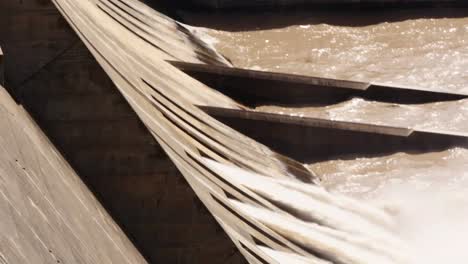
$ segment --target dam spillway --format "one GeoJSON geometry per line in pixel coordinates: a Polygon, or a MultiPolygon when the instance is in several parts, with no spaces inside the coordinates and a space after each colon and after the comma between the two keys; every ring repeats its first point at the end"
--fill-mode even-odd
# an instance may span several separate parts
{"type": "MultiPolygon", "coordinates": [[[[258,108],[254,113],[249,106],[235,101],[212,89],[214,85],[205,86],[181,73],[163,60],[172,61],[176,60],[196,64],[203,63],[230,66],[228,61],[215,53],[198,38],[191,35],[192,28],[183,26],[136,2],[130,1],[88,1],[81,4],[57,1],[59,7],[93,54],[110,76],[132,108],[138,113],[142,123],[135,116],[121,97],[109,92],[88,94],[98,88],[94,86],[83,87],[76,83],[76,92],[63,94],[58,85],[49,85],[43,93],[33,89],[33,83],[41,84],[40,74],[34,75],[31,83],[22,86],[20,90],[13,89],[42,121],[46,130],[55,131],[52,135],[72,162],[105,205],[111,206],[110,210],[146,257],[153,261],[164,258],[179,262],[193,263],[204,259],[202,254],[188,253],[193,251],[177,251],[184,245],[168,243],[173,251],[158,245],[170,240],[186,223],[166,227],[174,227],[163,234],[164,227],[152,227],[159,233],[157,239],[145,234],[152,220],[160,218],[150,213],[157,210],[151,203],[129,210],[138,200],[124,201],[112,192],[124,191],[130,197],[152,188],[148,185],[177,186],[184,183],[171,183],[151,175],[143,177],[126,177],[138,168],[141,174],[177,174],[170,162],[153,149],[158,145],[144,132],[148,127],[150,132],[186,177],[197,193],[208,206],[245,256],[253,263],[262,259],[275,263],[271,256],[307,262],[302,256],[315,256],[317,248],[305,250],[291,242],[285,233],[280,234],[270,229],[273,222],[267,223],[259,215],[252,217],[251,213],[256,211],[251,205],[260,201],[274,212],[284,212],[285,208],[276,208],[258,194],[261,190],[247,182],[228,185],[236,180],[216,171],[217,166],[211,167],[203,161],[209,157],[260,173],[282,178],[288,175],[305,182],[317,182],[317,175],[299,163],[272,151],[216,122],[198,108],[214,116],[212,108],[237,113],[235,117],[263,115],[276,127],[274,131],[285,131],[282,146],[293,145],[295,149],[308,139],[304,130],[300,116],[296,118],[300,124],[297,134],[291,133],[283,126],[285,120],[295,119],[278,112],[258,108]],[[233,227],[244,221],[256,223],[253,227],[243,226],[239,228],[254,233],[253,243],[233,227]],[[193,174],[207,172],[213,175],[200,186],[193,174]],[[57,96],[44,108],[36,96],[41,93],[48,101],[51,95],[57,96]],[[148,212],[136,218],[128,217],[128,212],[148,212]],[[82,127],[81,132],[75,132],[65,136],[67,129],[82,127]],[[147,159],[139,162],[140,150],[148,154],[147,159]],[[113,142],[122,142],[120,150],[110,146],[113,142]],[[104,26],[89,21],[101,21],[101,16],[106,22],[104,26]],[[72,141],[87,139],[87,146],[72,141]],[[100,151],[92,150],[96,143],[106,143],[99,146],[100,151]],[[227,193],[227,200],[218,189],[218,185],[227,193]],[[236,211],[249,218],[237,218],[236,211]],[[115,130],[123,131],[113,138],[106,135],[116,135],[115,130]],[[151,166],[151,161],[159,161],[156,167],[151,166]],[[238,203],[238,199],[247,203],[248,207],[238,203]],[[278,117],[279,122],[271,119],[270,115],[278,117]],[[299,143],[294,145],[290,139],[297,139],[299,143]],[[95,133],[86,135],[91,127],[95,133]],[[66,103],[61,100],[67,97],[71,100],[66,103]],[[104,174],[109,174],[107,178],[97,178],[104,174]],[[155,247],[159,253],[151,253],[155,247]],[[211,195],[206,195],[207,186],[211,195]],[[81,107],[85,101],[88,107],[81,107]],[[102,127],[98,123],[109,124],[102,127]],[[132,183],[142,184],[135,187],[132,183]],[[83,127],[86,122],[89,129],[83,127]],[[118,175],[118,180],[111,175],[118,175]],[[78,145],[82,151],[77,152],[78,145]]],[[[80,44],[64,51],[65,56],[54,68],[49,65],[40,71],[45,76],[64,65],[81,60],[86,53],[80,44]]],[[[322,118],[316,124],[332,129],[328,141],[337,143],[336,149],[350,149],[346,143],[355,141],[338,140],[336,122],[322,118]]],[[[176,219],[186,216],[177,206],[172,188],[165,197],[166,201],[165,208],[172,208],[176,219]]],[[[385,128],[385,125],[367,124],[367,132],[378,131],[408,134],[409,128],[385,128]]],[[[220,256],[229,251],[229,247],[207,242],[203,247],[207,250],[216,246],[220,256]]],[[[259,138],[260,142],[289,157],[294,156],[285,150],[271,145],[277,138],[263,141],[259,138]]],[[[358,124],[342,126],[346,130],[357,130],[361,133],[364,126],[357,120],[358,124]]],[[[329,148],[325,140],[325,147],[312,147],[294,159],[298,160],[311,150],[329,148]]],[[[464,137],[462,133],[441,133],[451,139],[464,137]]],[[[344,155],[339,152],[332,155],[317,154],[323,159],[344,155]]],[[[248,128],[248,119],[242,118],[236,122],[248,128]]],[[[250,137],[257,139],[251,131],[236,128],[250,137]]],[[[189,206],[187,216],[198,215],[189,206]]],[[[150,192],[146,198],[142,197],[141,202],[152,200],[150,192]]],[[[202,234],[210,232],[208,228],[196,231],[202,234]]],[[[193,239],[186,235],[180,235],[180,240],[193,239]]],[[[427,141],[421,141],[416,146],[426,146],[427,141]]],[[[265,128],[260,128],[255,134],[261,135],[265,128]]],[[[106,82],[105,78],[98,77],[95,81],[106,82]]],[[[274,213],[263,212],[267,215],[278,217],[274,213]]],[[[193,224],[194,230],[201,226],[193,224]]],[[[164,221],[153,225],[163,225],[164,221]]],[[[264,136],[273,135],[263,132],[264,136]]],[[[88,72],[94,78],[94,72],[88,72]]],[[[379,140],[373,141],[379,146],[379,140]]]]}

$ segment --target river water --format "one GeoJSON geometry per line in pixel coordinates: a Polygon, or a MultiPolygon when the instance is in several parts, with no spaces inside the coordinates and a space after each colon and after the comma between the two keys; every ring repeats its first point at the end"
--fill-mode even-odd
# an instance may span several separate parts
{"type": "MultiPolygon", "coordinates": [[[[210,28],[200,28],[195,30],[233,62],[234,66],[300,74],[322,77],[382,83],[393,85],[414,86],[447,91],[468,92],[468,9],[412,9],[403,10],[350,12],[336,11],[277,13],[259,13],[201,15],[191,14],[187,18],[199,25],[210,25],[210,28]]],[[[468,133],[468,100],[409,105],[369,101],[361,98],[353,98],[342,103],[320,107],[306,107],[297,108],[267,105],[256,107],[258,111],[341,120],[427,130],[433,130],[460,133],[468,133]]],[[[438,163],[440,160],[453,159],[452,150],[434,155],[427,154],[421,159],[414,156],[389,156],[379,157],[378,161],[391,163],[397,160],[406,160],[405,165],[397,168],[402,174],[415,168],[432,173],[430,166],[420,166],[426,162],[438,163]]],[[[346,166],[338,166],[342,161],[330,161],[327,169],[336,172],[332,173],[335,184],[331,185],[343,192],[350,179],[354,179],[352,168],[364,166],[361,159],[346,161],[346,166]],[[340,188],[337,182],[344,183],[340,188]]],[[[388,168],[380,166],[380,174],[374,177],[377,181],[386,174],[388,168]]],[[[468,152],[459,152],[463,160],[468,161],[468,152]]],[[[358,183],[365,186],[365,180],[358,183]]],[[[447,168],[451,163],[443,163],[447,168]]]]}
{"type": "Polygon", "coordinates": [[[361,98],[353,98],[353,99],[337,104],[324,107],[301,107],[263,106],[257,107],[256,110],[264,112],[287,114],[295,116],[321,118],[344,121],[400,127],[431,131],[439,131],[468,134],[468,99],[445,102],[439,102],[415,105],[409,105],[368,101],[361,98]]]}
{"type": "MultiPolygon", "coordinates": [[[[254,69],[284,72],[331,78],[427,88],[468,93],[468,13],[466,9],[451,10],[430,9],[426,10],[409,10],[376,11],[375,13],[333,12],[312,13],[302,12],[274,14],[215,15],[201,18],[194,15],[188,17],[202,25],[210,24],[213,28],[201,28],[196,30],[237,66],[254,69]]],[[[372,157],[359,157],[347,160],[331,160],[306,166],[322,176],[324,185],[330,190],[375,203],[388,209],[401,221],[401,236],[408,241],[417,257],[416,263],[462,263],[468,259],[468,254],[463,247],[468,241],[468,149],[455,148],[440,152],[416,154],[402,153],[372,157]]],[[[373,102],[358,97],[338,104],[321,107],[260,106],[255,110],[286,114],[430,130],[464,133],[468,133],[468,100],[411,105],[373,102]]]]}
{"type": "Polygon", "coordinates": [[[468,76],[465,71],[468,67],[468,12],[461,9],[429,9],[427,10],[412,10],[356,13],[348,12],[323,12],[317,13],[301,12],[274,14],[225,14],[217,16],[204,16],[203,20],[208,20],[211,26],[229,30],[205,30],[218,50],[231,60],[235,66],[340,79],[374,82],[468,92],[468,76]]]}

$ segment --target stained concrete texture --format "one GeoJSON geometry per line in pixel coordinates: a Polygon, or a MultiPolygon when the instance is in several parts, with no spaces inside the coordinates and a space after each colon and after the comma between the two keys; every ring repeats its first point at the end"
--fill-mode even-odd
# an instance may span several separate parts
{"type": "Polygon", "coordinates": [[[17,99],[27,108],[77,172],[150,263],[246,263],[232,243],[198,199],[164,152],[150,135],[104,72],[69,28],[49,1],[14,1],[0,0],[0,37],[0,41],[8,51],[6,73],[7,80],[17,99]]]}
{"type": "Polygon", "coordinates": [[[0,85],[4,85],[4,57],[3,52],[0,46],[0,85]]]}
{"type": "Polygon", "coordinates": [[[5,264],[28,263],[137,263],[147,263],[88,189],[23,108],[17,105],[4,88],[0,85],[0,224],[0,262],[5,264]]]}

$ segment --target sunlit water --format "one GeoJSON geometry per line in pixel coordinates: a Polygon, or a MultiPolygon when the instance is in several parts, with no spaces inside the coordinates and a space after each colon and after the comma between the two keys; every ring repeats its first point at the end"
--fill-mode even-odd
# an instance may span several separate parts
{"type": "MultiPolygon", "coordinates": [[[[309,19],[304,13],[298,13],[297,23],[305,23],[301,25],[285,25],[280,28],[241,31],[237,32],[205,29],[205,33],[211,36],[216,48],[232,61],[236,66],[333,78],[432,88],[436,89],[468,92],[468,18],[426,18],[410,19],[391,23],[379,21],[374,24],[363,26],[341,26],[324,23],[308,24],[309,19]]],[[[285,15],[271,14],[250,18],[253,25],[261,20],[271,21],[285,19],[285,15]]],[[[351,15],[343,15],[343,20],[359,20],[351,15]]]]}
{"type": "Polygon", "coordinates": [[[261,106],[256,108],[256,110],[266,112],[285,114],[304,117],[322,118],[334,120],[365,123],[370,124],[391,126],[409,128],[424,130],[435,130],[468,134],[468,99],[456,101],[430,103],[415,105],[407,105],[368,101],[361,98],[354,98],[345,102],[324,107],[299,107],[261,106]]]}
{"type": "Polygon", "coordinates": [[[402,153],[387,156],[372,158],[362,158],[355,160],[334,160],[311,165],[310,167],[325,177],[325,183],[329,189],[372,203],[387,209],[395,216],[399,226],[398,234],[409,244],[415,263],[464,263],[468,257],[468,253],[464,248],[468,240],[468,149],[455,148],[451,150],[442,152],[413,155],[402,153]]]}
{"type": "MultiPolygon", "coordinates": [[[[428,88],[447,91],[468,92],[468,17],[448,18],[419,18],[388,22],[381,22],[360,26],[347,26],[324,23],[307,23],[310,19],[300,13],[304,22],[278,27],[265,27],[269,20],[273,25],[284,17],[271,15],[258,16],[251,21],[259,23],[259,28],[234,31],[199,29],[202,34],[208,34],[211,42],[237,66],[255,69],[287,72],[314,76],[428,88]]],[[[379,157],[359,158],[348,160],[333,160],[307,165],[324,178],[325,187],[334,192],[339,192],[384,208],[394,215],[399,227],[396,233],[408,243],[414,264],[467,263],[468,253],[464,246],[468,244],[468,149],[455,148],[435,153],[414,154],[400,153],[379,157]]],[[[358,97],[345,102],[325,107],[288,108],[276,106],[261,106],[256,110],[295,115],[431,130],[441,130],[464,133],[468,133],[468,100],[411,105],[370,102],[358,97]]],[[[238,24],[247,24],[243,18],[238,24]]],[[[228,22],[235,24],[235,19],[228,22]]]]}

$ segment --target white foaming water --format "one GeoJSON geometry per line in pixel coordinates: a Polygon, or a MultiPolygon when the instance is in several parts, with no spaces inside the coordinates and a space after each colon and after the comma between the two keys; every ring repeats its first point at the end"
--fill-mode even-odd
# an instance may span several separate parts
{"type": "Polygon", "coordinates": [[[462,100],[408,105],[382,102],[372,101],[356,97],[341,103],[327,106],[286,107],[280,106],[260,106],[255,109],[259,111],[292,115],[293,116],[320,118],[350,122],[359,122],[368,124],[383,125],[399,127],[404,127],[423,130],[437,130],[456,133],[468,133],[468,99],[462,100]]]}
{"type": "MultiPolygon", "coordinates": [[[[468,56],[466,43],[468,35],[467,16],[458,18],[411,19],[352,27],[318,23],[302,23],[298,25],[251,31],[240,31],[236,32],[216,31],[207,32],[220,41],[214,45],[226,55],[232,58],[235,65],[243,67],[312,75],[324,77],[379,82],[462,92],[466,92],[468,56]]],[[[364,200],[362,206],[372,203],[388,209],[397,223],[395,233],[407,244],[412,264],[468,263],[468,250],[464,250],[468,242],[468,151],[464,149],[455,149],[439,153],[429,153],[418,156],[401,153],[379,158],[363,158],[351,161],[329,161],[320,169],[333,171],[327,176],[310,166],[325,178],[325,185],[334,191],[364,200]]],[[[360,99],[353,99],[344,103],[320,109],[272,109],[293,115],[328,117],[332,119],[428,129],[442,129],[455,132],[467,132],[468,100],[417,105],[402,105],[370,102],[360,99]]],[[[283,199],[288,195],[280,195],[271,188],[267,188],[277,200],[283,199]]],[[[272,251],[269,255],[289,259],[287,255],[272,251]]],[[[305,209],[313,203],[300,203],[305,209]]],[[[313,213],[324,212],[322,207],[313,213]]],[[[274,21],[282,20],[275,14],[274,21]]],[[[285,260],[279,263],[293,263],[285,260]]],[[[332,214],[327,217],[334,220],[332,214]]],[[[313,17],[308,13],[305,17],[313,17]]]]}
{"type": "Polygon", "coordinates": [[[408,182],[392,184],[383,188],[375,198],[377,202],[385,204],[395,215],[397,223],[399,236],[408,244],[410,254],[412,258],[412,263],[419,264],[467,263],[468,258],[468,251],[466,247],[468,241],[468,179],[465,171],[454,171],[452,175],[438,175],[443,179],[453,184],[439,184],[440,179],[436,181],[426,181],[423,188],[418,188],[408,182]]]}
{"type": "MultiPolygon", "coordinates": [[[[246,188],[280,207],[275,209],[267,206],[229,199],[229,203],[240,213],[258,221],[294,243],[302,246],[320,254],[323,260],[335,263],[360,263],[364,264],[383,263],[409,263],[405,248],[405,244],[390,231],[394,229],[394,223],[383,210],[379,210],[369,204],[361,204],[340,194],[331,194],[324,189],[315,185],[307,184],[285,177],[280,179],[268,177],[247,171],[240,168],[225,165],[206,159],[204,164],[226,180],[241,188],[246,188]]],[[[319,259],[308,259],[314,263],[324,263],[319,259]]],[[[282,258],[289,258],[285,254],[280,254],[282,258]]]]}
{"type": "Polygon", "coordinates": [[[310,167],[325,176],[325,185],[336,192],[345,193],[366,202],[370,202],[378,206],[387,208],[392,214],[396,223],[398,236],[406,242],[413,264],[420,264],[465,263],[468,258],[468,251],[464,248],[468,241],[468,150],[463,148],[456,148],[447,151],[414,155],[402,153],[381,157],[371,158],[363,158],[352,160],[330,161],[314,165],[310,167]]]}
{"type": "MultiPolygon", "coordinates": [[[[357,206],[357,199],[347,198],[337,193],[333,195],[318,187],[286,179],[274,179],[207,160],[205,164],[236,185],[245,187],[282,206],[291,215],[287,215],[264,208],[233,200],[229,202],[239,211],[261,222],[289,239],[323,254],[326,260],[347,263],[385,263],[426,264],[465,263],[468,258],[468,251],[464,249],[468,241],[468,191],[468,165],[464,161],[466,149],[455,149],[450,151],[439,153],[455,171],[435,175],[430,173],[417,177],[401,177],[401,174],[381,178],[382,182],[364,195],[360,195],[361,205],[357,206]],[[371,213],[375,207],[383,208],[392,216],[393,236],[385,235],[387,228],[380,213],[371,213]],[[381,223],[374,233],[369,231],[370,222],[381,223]],[[312,218],[303,218],[306,211],[315,216],[312,218]],[[349,221],[347,225],[337,223],[341,220],[349,221]],[[372,219],[371,215],[380,220],[376,222],[372,219]],[[316,222],[312,219],[321,219],[325,221],[316,222]],[[296,199],[302,195],[303,199],[296,199]]],[[[266,253],[281,263],[293,263],[288,260],[304,260],[299,257],[262,249],[266,253]]],[[[359,196],[351,191],[351,195],[359,196]]]]}

